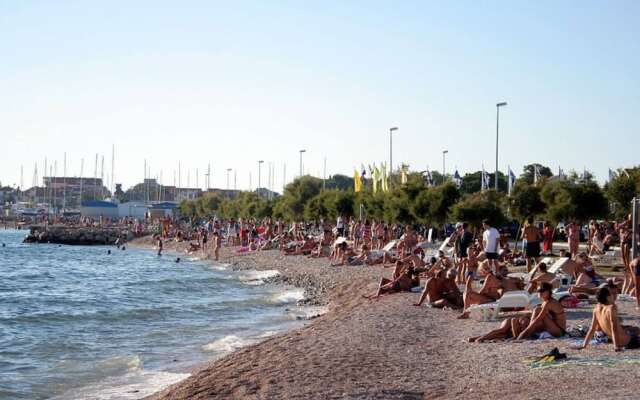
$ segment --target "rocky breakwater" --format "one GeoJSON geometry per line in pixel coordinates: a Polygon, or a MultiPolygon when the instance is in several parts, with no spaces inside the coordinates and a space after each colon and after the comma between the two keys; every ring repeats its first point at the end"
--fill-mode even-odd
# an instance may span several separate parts
{"type": "Polygon", "coordinates": [[[134,235],[129,229],[120,227],[80,227],[58,226],[30,226],[30,232],[23,241],[26,243],[50,243],[70,245],[106,245],[115,244],[120,237],[120,243],[133,239],[134,235]]]}

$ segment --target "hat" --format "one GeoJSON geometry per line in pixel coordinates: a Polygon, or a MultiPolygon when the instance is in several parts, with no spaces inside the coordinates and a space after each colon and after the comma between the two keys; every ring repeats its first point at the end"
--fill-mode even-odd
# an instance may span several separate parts
{"type": "Polygon", "coordinates": [[[455,228],[458,229],[462,227],[464,225],[460,222],[458,222],[455,224],[455,228]]]}

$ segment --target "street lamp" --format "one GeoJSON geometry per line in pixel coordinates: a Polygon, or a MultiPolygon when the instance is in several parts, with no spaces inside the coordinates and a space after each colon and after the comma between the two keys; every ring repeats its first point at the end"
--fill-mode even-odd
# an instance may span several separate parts
{"type": "Polygon", "coordinates": [[[393,169],[392,166],[393,166],[392,161],[392,133],[397,130],[398,130],[398,127],[393,127],[389,129],[390,141],[390,150],[389,148],[390,154],[389,173],[391,175],[393,169]]]}
{"type": "Polygon", "coordinates": [[[258,193],[261,185],[261,164],[265,162],[263,160],[259,160],[258,163],[258,184],[257,191],[258,193]]]}
{"type": "Polygon", "coordinates": [[[442,177],[442,183],[444,184],[446,178],[445,159],[446,155],[448,152],[448,150],[444,150],[442,151],[443,157],[443,167],[442,172],[443,170],[442,177]]]}
{"type": "Polygon", "coordinates": [[[496,104],[497,115],[496,120],[496,156],[495,177],[495,189],[497,192],[498,188],[498,151],[499,129],[499,113],[500,107],[506,106],[508,102],[501,102],[496,104]]]}
{"type": "Polygon", "coordinates": [[[232,168],[227,168],[227,190],[229,190],[230,189],[229,184],[229,174],[231,170],[232,172],[232,168]]]}
{"type": "Polygon", "coordinates": [[[302,154],[306,152],[306,150],[305,149],[301,149],[300,151],[299,149],[300,157],[300,177],[304,176],[303,175],[303,169],[302,158],[302,154]]]}

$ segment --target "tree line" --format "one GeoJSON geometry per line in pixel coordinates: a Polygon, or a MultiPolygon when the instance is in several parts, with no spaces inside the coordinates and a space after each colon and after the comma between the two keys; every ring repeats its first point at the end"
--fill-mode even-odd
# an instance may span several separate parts
{"type": "Polygon", "coordinates": [[[449,221],[466,221],[477,227],[486,217],[498,226],[512,219],[520,221],[530,216],[556,223],[562,221],[574,220],[584,222],[590,219],[619,218],[628,213],[632,198],[640,195],[640,167],[622,170],[602,188],[587,172],[580,176],[575,172],[563,177],[553,176],[549,167],[534,164],[525,166],[522,173],[513,186],[511,195],[507,194],[507,177],[499,173],[498,190],[480,190],[480,172],[466,174],[458,184],[439,175],[434,177],[436,184],[440,178],[442,183],[434,186],[427,185],[422,174],[415,172],[409,174],[405,183],[401,184],[399,175],[390,176],[390,191],[373,193],[366,179],[364,188],[359,192],[353,191],[353,179],[342,175],[332,177],[330,184],[312,176],[305,176],[298,178],[286,186],[283,195],[273,200],[266,199],[253,192],[243,192],[233,199],[214,194],[208,194],[198,199],[181,202],[180,209],[183,216],[205,218],[216,216],[220,218],[278,218],[289,221],[332,220],[339,215],[358,218],[361,212],[365,218],[388,222],[440,225],[449,221]],[[539,173],[534,180],[534,170],[539,173]]]}

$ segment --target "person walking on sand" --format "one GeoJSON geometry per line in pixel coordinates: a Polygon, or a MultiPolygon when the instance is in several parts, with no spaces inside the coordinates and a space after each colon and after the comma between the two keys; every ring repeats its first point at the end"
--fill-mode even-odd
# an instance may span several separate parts
{"type": "Polygon", "coordinates": [[[218,231],[213,232],[213,243],[214,257],[215,261],[219,261],[219,255],[221,244],[221,239],[220,235],[218,231]]]}

